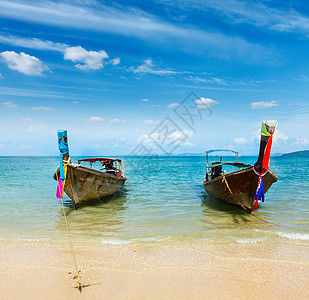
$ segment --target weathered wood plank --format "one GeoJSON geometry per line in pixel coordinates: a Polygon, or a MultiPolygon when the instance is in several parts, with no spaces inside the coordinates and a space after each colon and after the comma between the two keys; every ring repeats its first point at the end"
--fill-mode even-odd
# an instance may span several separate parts
{"type": "MultiPolygon", "coordinates": [[[[254,171],[252,166],[249,168],[245,169],[226,174],[224,174],[225,179],[224,181],[223,176],[219,176],[209,181],[204,180],[203,183],[205,189],[209,195],[216,199],[224,202],[246,207],[250,210],[253,208],[256,188],[258,183],[258,177],[254,171]],[[229,187],[228,189],[225,181],[227,181],[229,187]]],[[[277,176],[273,172],[269,170],[263,177],[264,187],[265,194],[272,184],[278,180],[277,176]]]]}

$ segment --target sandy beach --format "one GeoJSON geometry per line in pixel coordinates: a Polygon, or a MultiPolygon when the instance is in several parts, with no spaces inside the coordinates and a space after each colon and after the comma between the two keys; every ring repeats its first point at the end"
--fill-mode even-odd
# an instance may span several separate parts
{"type": "Polygon", "coordinates": [[[192,0],[182,1],[160,0],[139,1],[133,0],[104,1],[100,0],[0,0],[0,300],[296,300],[309,300],[309,1],[299,0],[192,0]]]}
{"type": "Polygon", "coordinates": [[[69,245],[37,242],[1,242],[0,253],[0,279],[1,299],[309,299],[309,293],[308,281],[309,275],[309,248],[303,245],[281,245],[269,243],[246,244],[226,243],[202,244],[188,244],[184,243],[152,245],[133,244],[127,245],[102,245],[89,243],[74,245],[78,267],[81,271],[81,280],[83,285],[91,285],[84,288],[81,293],[74,287],[76,282],[73,278],[75,269],[71,251],[69,245]]]}

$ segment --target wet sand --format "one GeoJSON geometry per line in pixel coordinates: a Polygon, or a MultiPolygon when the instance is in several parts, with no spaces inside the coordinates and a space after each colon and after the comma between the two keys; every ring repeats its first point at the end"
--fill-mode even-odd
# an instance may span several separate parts
{"type": "Polygon", "coordinates": [[[74,244],[78,267],[81,271],[81,283],[89,286],[84,288],[81,293],[75,287],[77,281],[72,279],[75,269],[71,251],[69,245],[65,243],[22,242],[2,241],[0,245],[0,281],[1,299],[309,299],[309,246],[290,244],[261,243],[251,244],[221,243],[204,243],[198,244],[176,243],[172,244],[160,243],[151,245],[135,244],[124,245],[74,244]]]}

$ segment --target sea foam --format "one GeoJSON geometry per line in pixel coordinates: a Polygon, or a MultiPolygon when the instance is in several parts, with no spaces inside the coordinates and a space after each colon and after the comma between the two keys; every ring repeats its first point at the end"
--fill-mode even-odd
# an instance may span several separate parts
{"type": "Polygon", "coordinates": [[[261,238],[234,238],[237,243],[244,244],[258,243],[262,242],[267,238],[265,237],[261,238]]]}
{"type": "Polygon", "coordinates": [[[309,234],[293,233],[288,233],[278,232],[277,235],[279,235],[281,237],[290,239],[295,240],[309,240],[309,234]]]}
{"type": "Polygon", "coordinates": [[[122,240],[110,240],[102,239],[101,242],[102,244],[109,245],[126,245],[131,243],[130,241],[122,240]]]}

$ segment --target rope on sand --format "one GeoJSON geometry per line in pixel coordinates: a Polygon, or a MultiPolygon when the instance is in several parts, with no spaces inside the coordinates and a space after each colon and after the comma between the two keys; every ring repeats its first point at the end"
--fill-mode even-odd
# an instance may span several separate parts
{"type": "Polygon", "coordinates": [[[63,197],[61,197],[62,208],[64,217],[65,219],[66,227],[69,239],[70,246],[72,254],[75,267],[76,271],[76,277],[75,275],[73,279],[77,279],[77,285],[76,287],[81,293],[83,286],[81,283],[81,280],[79,275],[80,271],[78,268],[76,258],[75,252],[74,252],[72,244],[71,235],[69,227],[67,220],[67,219],[63,202],[63,197]]]}
{"type": "MultiPolygon", "coordinates": [[[[75,267],[76,271],[76,275],[72,278],[75,279],[77,279],[77,283],[76,288],[81,292],[83,287],[85,287],[81,284],[81,280],[79,275],[80,271],[78,268],[77,264],[76,257],[73,247],[71,238],[71,234],[67,219],[64,206],[63,200],[63,196],[62,194],[61,199],[62,209],[66,225],[67,234],[68,234],[71,251],[75,267]]],[[[58,179],[58,173],[57,175],[57,181],[58,179]]]]}

